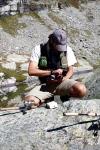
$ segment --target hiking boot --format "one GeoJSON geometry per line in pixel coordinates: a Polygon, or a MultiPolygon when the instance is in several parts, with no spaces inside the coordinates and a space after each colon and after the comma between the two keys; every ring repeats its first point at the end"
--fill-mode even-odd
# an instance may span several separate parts
{"type": "Polygon", "coordinates": [[[70,100],[70,96],[68,95],[64,95],[66,96],[60,96],[60,98],[62,102],[69,101],[70,100]]]}
{"type": "Polygon", "coordinates": [[[46,99],[45,102],[46,103],[53,101],[54,101],[54,96],[51,97],[46,99]]]}

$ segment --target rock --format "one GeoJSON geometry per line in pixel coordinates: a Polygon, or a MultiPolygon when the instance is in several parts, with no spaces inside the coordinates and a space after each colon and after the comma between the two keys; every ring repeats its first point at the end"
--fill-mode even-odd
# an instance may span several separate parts
{"type": "Polygon", "coordinates": [[[2,63],[2,67],[7,68],[5,69],[16,70],[16,63],[15,62],[11,62],[9,63],[2,63]]]}
{"type": "Polygon", "coordinates": [[[0,61],[2,61],[2,56],[0,56],[0,61]]]}
{"type": "Polygon", "coordinates": [[[82,58],[77,60],[79,64],[78,63],[79,67],[81,66],[82,67],[86,67],[92,69],[93,69],[93,68],[86,59],[87,58],[82,58]]]}
{"type": "Polygon", "coordinates": [[[46,105],[47,108],[49,109],[53,109],[58,107],[57,103],[54,101],[50,102],[49,101],[46,105]]]}
{"type": "Polygon", "coordinates": [[[18,106],[21,102],[21,96],[19,96],[15,97],[15,98],[8,101],[8,107],[13,106],[11,105],[18,106]]]}
{"type": "Polygon", "coordinates": [[[99,73],[100,75],[100,69],[99,68],[95,70],[94,71],[94,72],[88,79],[86,83],[86,85],[88,89],[88,93],[86,97],[84,98],[87,99],[88,99],[88,96],[90,98],[95,97],[93,98],[98,98],[99,100],[100,96],[100,87],[99,89],[100,85],[100,78],[99,73]]]}
{"type": "Polygon", "coordinates": [[[10,6],[8,5],[3,7],[2,6],[2,11],[1,9],[2,13],[7,12],[11,11],[10,10],[10,6]]]}
{"type": "MultiPolygon", "coordinates": [[[[72,150],[79,149],[83,149],[89,144],[97,146],[97,144],[100,144],[100,139],[93,136],[93,132],[92,131],[88,131],[88,129],[91,125],[91,121],[90,123],[79,124],[79,122],[85,121],[94,120],[94,118],[84,116],[78,117],[80,116],[74,117],[67,117],[63,116],[63,112],[66,111],[71,112],[75,111],[76,112],[87,112],[86,108],[88,107],[88,112],[93,110],[92,107],[95,104],[95,110],[96,112],[100,112],[100,105],[96,105],[95,100],[81,101],[82,102],[75,100],[77,101],[72,101],[71,106],[69,102],[68,101],[66,107],[60,107],[53,109],[47,109],[42,107],[38,109],[28,111],[26,115],[22,115],[21,113],[3,116],[1,117],[0,126],[0,138],[1,136],[0,144],[1,150],[3,150],[7,148],[7,150],[13,150],[11,149],[18,150],[18,149],[33,150],[31,149],[37,150],[41,149],[45,150],[49,149],[54,150],[54,149],[61,150],[71,149],[72,150]],[[68,104],[69,106],[69,111],[67,108],[68,104]],[[86,107],[87,102],[88,103],[88,105],[86,107]],[[88,101],[90,101],[90,103],[89,104],[88,101]],[[85,138],[85,142],[84,144],[84,140],[85,138]]],[[[2,114],[5,112],[0,112],[2,114]]]]}
{"type": "Polygon", "coordinates": [[[72,97],[71,101],[65,102],[64,105],[67,109],[68,107],[68,113],[70,109],[70,112],[77,112],[78,111],[79,113],[83,113],[86,112],[84,113],[95,112],[93,113],[99,112],[99,105],[97,104],[95,99],[93,100],[88,101],[90,100],[81,100],[73,98],[72,97]]]}
{"type": "Polygon", "coordinates": [[[4,82],[3,80],[0,86],[1,87],[8,87],[9,89],[10,86],[14,86],[16,83],[16,79],[14,77],[10,77],[12,78],[4,79],[4,82]]]}
{"type": "Polygon", "coordinates": [[[4,75],[4,73],[2,72],[0,72],[0,77],[1,79],[4,75]]]}
{"type": "Polygon", "coordinates": [[[24,63],[26,64],[22,64],[20,65],[21,69],[21,70],[28,71],[28,67],[29,63],[24,63]]]}
{"type": "Polygon", "coordinates": [[[10,12],[10,15],[14,16],[15,14],[16,16],[16,12],[10,12]]]}
{"type": "Polygon", "coordinates": [[[13,53],[14,54],[9,54],[7,57],[7,61],[13,62],[22,63],[27,62],[29,59],[29,57],[25,55],[20,55],[13,53]]]}
{"type": "Polygon", "coordinates": [[[17,91],[17,87],[13,85],[8,85],[10,86],[6,85],[8,86],[3,85],[5,86],[2,88],[2,93],[3,91],[2,95],[5,91],[5,94],[8,94],[9,92],[13,92],[13,93],[17,91]]]}
{"type": "Polygon", "coordinates": [[[1,101],[5,101],[9,98],[6,96],[5,96],[1,99],[1,101]]]}
{"type": "Polygon", "coordinates": [[[17,11],[17,5],[15,4],[16,5],[11,5],[10,8],[11,11],[17,11]]]}

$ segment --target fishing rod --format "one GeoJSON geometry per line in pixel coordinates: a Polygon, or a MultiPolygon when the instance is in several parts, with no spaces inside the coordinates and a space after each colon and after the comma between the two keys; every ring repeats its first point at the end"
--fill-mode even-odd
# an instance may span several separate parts
{"type": "Polygon", "coordinates": [[[65,128],[70,127],[81,124],[84,124],[93,123],[89,126],[88,131],[93,131],[93,134],[95,137],[98,136],[98,132],[100,129],[100,113],[73,113],[75,112],[71,113],[67,113],[65,112],[64,111],[63,116],[86,116],[97,117],[99,118],[91,120],[78,122],[71,124],[65,125],[51,129],[48,129],[47,132],[51,132],[61,130],[65,128]]]}
{"type": "MultiPolygon", "coordinates": [[[[71,112],[73,113],[68,113],[64,112],[63,115],[64,116],[88,116],[95,117],[99,117],[98,119],[94,120],[84,121],[73,124],[74,125],[88,123],[92,123],[88,129],[88,131],[94,130],[93,131],[93,135],[96,136],[98,135],[98,132],[100,129],[100,113],[92,113],[94,112],[86,113],[77,113],[71,112]]],[[[67,127],[68,126],[65,126],[61,128],[67,127]]],[[[70,124],[70,126],[71,126],[71,125],[70,124]]]]}
{"type": "Polygon", "coordinates": [[[7,107],[7,108],[0,108],[0,110],[1,112],[4,111],[5,112],[5,111],[11,111],[3,114],[0,114],[0,116],[10,115],[10,114],[16,114],[16,113],[20,113],[21,112],[23,113],[23,115],[26,114],[28,110],[34,109],[37,108],[37,106],[32,105],[32,102],[30,103],[29,102],[25,102],[20,106],[19,107],[17,106],[17,107],[7,107]],[[16,110],[18,110],[17,112],[16,110]],[[15,112],[13,112],[14,110],[15,112]],[[12,112],[11,112],[12,111],[12,112]]]}
{"type": "Polygon", "coordinates": [[[64,116],[92,116],[93,117],[100,116],[100,113],[91,113],[93,112],[89,113],[77,113],[71,112],[73,113],[69,112],[71,113],[64,112],[63,115],[64,116]]]}

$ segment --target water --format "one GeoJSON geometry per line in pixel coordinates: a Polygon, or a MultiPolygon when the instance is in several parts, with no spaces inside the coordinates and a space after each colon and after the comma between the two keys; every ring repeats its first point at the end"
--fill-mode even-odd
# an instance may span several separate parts
{"type": "Polygon", "coordinates": [[[28,85],[26,84],[20,83],[22,84],[17,85],[19,86],[13,85],[8,86],[10,85],[8,85],[4,87],[0,88],[0,107],[8,107],[17,106],[22,100],[22,94],[26,92],[25,90],[27,89],[28,85]]]}

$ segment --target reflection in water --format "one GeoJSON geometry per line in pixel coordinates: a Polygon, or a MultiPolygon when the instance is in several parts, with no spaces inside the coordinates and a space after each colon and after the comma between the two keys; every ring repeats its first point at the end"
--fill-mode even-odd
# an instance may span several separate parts
{"type": "Polygon", "coordinates": [[[19,82],[17,81],[16,83],[16,78],[15,77],[11,77],[7,79],[6,79],[3,77],[1,77],[0,80],[0,107],[6,107],[17,106],[17,104],[19,104],[21,102],[23,94],[24,95],[25,94],[35,86],[37,85],[35,84],[39,84],[37,78],[26,78],[28,79],[21,82],[19,82]]]}
{"type": "Polygon", "coordinates": [[[16,79],[13,77],[12,77],[8,79],[4,79],[3,81],[3,78],[0,82],[0,95],[4,94],[4,95],[9,92],[13,92],[11,91],[16,92],[17,89],[16,84],[16,79]]]}
{"type": "Polygon", "coordinates": [[[6,86],[8,87],[4,87],[0,89],[1,92],[2,90],[2,93],[15,92],[17,91],[17,87],[15,86],[6,86]]]}
{"type": "Polygon", "coordinates": [[[8,95],[10,94],[10,96],[12,92],[14,94],[17,90],[18,88],[15,86],[6,86],[1,88],[0,89],[0,107],[6,107],[8,104],[9,99],[10,100],[8,95]]]}
{"type": "Polygon", "coordinates": [[[0,88],[0,107],[9,107],[14,106],[20,102],[21,102],[21,96],[23,92],[24,94],[26,87],[27,89],[27,84],[21,84],[17,86],[15,85],[13,85],[9,84],[11,85],[0,88]]]}

